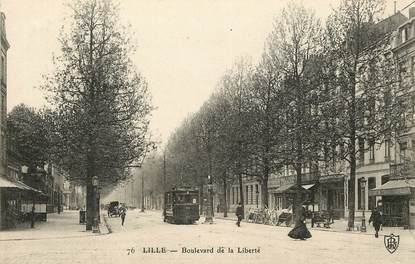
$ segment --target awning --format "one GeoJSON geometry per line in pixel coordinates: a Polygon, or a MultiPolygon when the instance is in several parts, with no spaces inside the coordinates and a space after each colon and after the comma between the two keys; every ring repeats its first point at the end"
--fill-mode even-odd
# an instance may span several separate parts
{"type": "Polygon", "coordinates": [[[23,189],[20,187],[15,183],[5,178],[1,177],[0,178],[0,188],[16,188],[23,189]]]}
{"type": "Polygon", "coordinates": [[[369,196],[383,196],[410,195],[411,193],[411,188],[415,188],[415,179],[410,179],[406,180],[404,179],[401,179],[397,180],[391,180],[384,184],[378,187],[371,190],[369,190],[369,196]]]}
{"type": "Polygon", "coordinates": [[[16,184],[20,186],[23,189],[35,192],[36,193],[43,194],[43,192],[34,188],[23,183],[24,182],[17,181],[16,184]]]}
{"type": "MultiPolygon", "coordinates": [[[[277,188],[273,193],[295,193],[298,186],[297,184],[290,184],[288,185],[284,185],[277,188]]],[[[302,192],[307,192],[307,189],[303,188],[303,186],[300,187],[300,188],[302,192]]]]}

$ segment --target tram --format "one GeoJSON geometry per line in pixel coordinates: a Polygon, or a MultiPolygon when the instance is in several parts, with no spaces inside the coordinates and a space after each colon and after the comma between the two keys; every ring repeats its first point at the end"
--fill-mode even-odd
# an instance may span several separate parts
{"type": "Polygon", "coordinates": [[[195,189],[189,188],[174,188],[170,191],[164,193],[164,205],[163,212],[164,222],[175,224],[192,224],[196,222],[200,218],[199,211],[199,191],[195,189]]]}

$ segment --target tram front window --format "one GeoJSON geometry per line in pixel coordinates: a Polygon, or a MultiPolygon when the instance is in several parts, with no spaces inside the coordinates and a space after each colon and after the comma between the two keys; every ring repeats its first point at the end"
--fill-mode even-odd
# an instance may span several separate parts
{"type": "Polygon", "coordinates": [[[177,194],[175,203],[179,204],[186,203],[192,203],[196,204],[197,202],[197,200],[198,196],[196,195],[178,195],[177,194]]]}

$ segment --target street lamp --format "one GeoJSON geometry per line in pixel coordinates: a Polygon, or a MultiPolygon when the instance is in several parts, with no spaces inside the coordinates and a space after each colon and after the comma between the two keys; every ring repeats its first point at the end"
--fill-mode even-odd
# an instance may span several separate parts
{"type": "Polygon", "coordinates": [[[366,232],[365,214],[365,194],[366,180],[363,176],[361,179],[360,177],[360,183],[362,191],[362,207],[363,211],[362,218],[361,232],[366,232]]]}
{"type": "Polygon", "coordinates": [[[210,175],[208,175],[208,204],[206,208],[206,213],[205,222],[203,223],[207,223],[211,224],[213,223],[212,208],[213,208],[212,201],[213,203],[212,196],[212,179],[210,175]]]}
{"type": "Polygon", "coordinates": [[[93,176],[92,179],[93,192],[93,196],[92,198],[93,202],[91,203],[93,206],[93,224],[92,229],[93,233],[99,233],[98,218],[97,213],[98,215],[97,197],[97,190],[99,182],[97,176],[93,176]]]}

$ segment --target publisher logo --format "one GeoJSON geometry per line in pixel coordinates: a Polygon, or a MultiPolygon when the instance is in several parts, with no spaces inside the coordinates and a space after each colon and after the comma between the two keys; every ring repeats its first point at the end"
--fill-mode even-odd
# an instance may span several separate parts
{"type": "Polygon", "coordinates": [[[384,244],[386,249],[392,254],[396,251],[399,246],[399,237],[400,239],[399,235],[394,235],[393,233],[390,235],[384,235],[384,244]]]}

